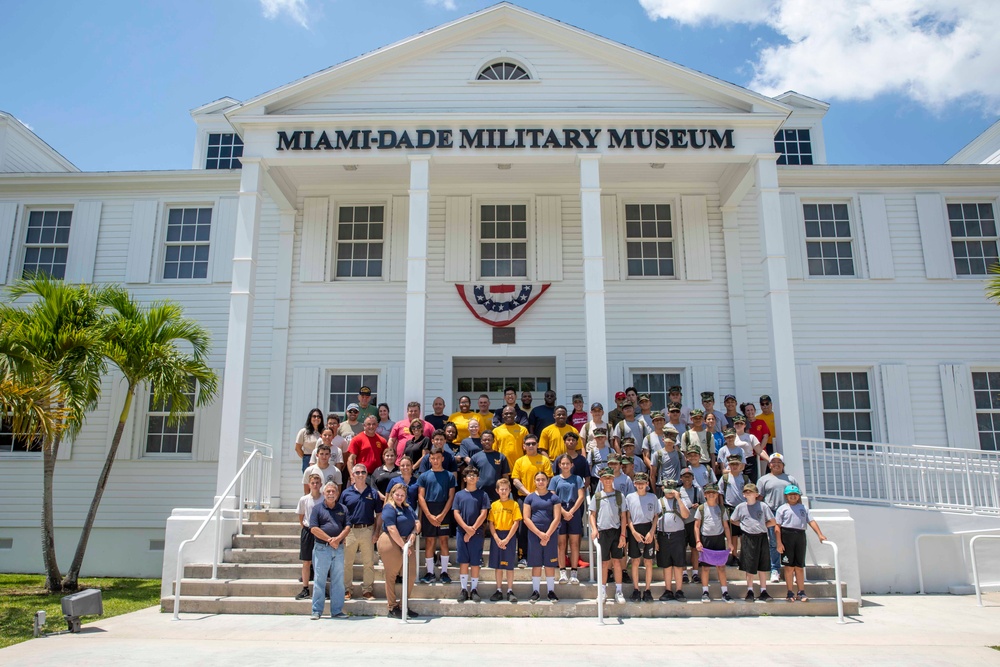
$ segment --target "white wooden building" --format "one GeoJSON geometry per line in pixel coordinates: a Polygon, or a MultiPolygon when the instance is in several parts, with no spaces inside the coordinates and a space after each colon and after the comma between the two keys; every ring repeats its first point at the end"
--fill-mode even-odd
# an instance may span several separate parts
{"type": "MultiPolygon", "coordinates": [[[[869,166],[827,165],[822,122],[828,104],[791,92],[772,99],[511,5],[500,4],[242,102],[225,98],[192,111],[197,130],[191,171],[82,173],[10,116],[0,116],[0,284],[40,267],[73,281],[124,284],[142,300],[175,299],[214,336],[212,362],[223,376],[221,400],[194,413],[183,434],[168,433],[144,396],[137,400],[85,562],[85,574],[158,574],[167,517],[175,507],[207,507],[235,476],[245,437],[275,445],[272,503],[292,507],[301,493],[300,464],[290,446],[310,407],[341,409],[363,377],[400,419],[407,401],[446,397],[449,413],[460,393],[494,393],[513,377],[554,389],[562,402],[575,392],[608,405],[615,390],[632,384],[649,389],[662,405],[665,387],[678,382],[690,406],[705,389],[754,401],[765,392],[775,399],[780,439],[792,474],[804,475],[803,437],[996,451],[1000,442],[1000,373],[1000,309],[984,297],[985,266],[997,258],[998,141],[985,135],[947,165],[869,166]],[[496,305],[493,317],[516,315],[513,342],[494,342],[497,328],[476,318],[459,293],[478,284],[499,303],[529,284],[534,302],[513,311],[496,305]],[[515,292],[489,291],[513,283],[515,292]]],[[[0,438],[0,571],[39,571],[40,458],[8,434],[0,438]]],[[[121,385],[109,376],[101,404],[75,441],[61,450],[55,486],[61,561],[67,564],[120,409],[121,385]]]]}

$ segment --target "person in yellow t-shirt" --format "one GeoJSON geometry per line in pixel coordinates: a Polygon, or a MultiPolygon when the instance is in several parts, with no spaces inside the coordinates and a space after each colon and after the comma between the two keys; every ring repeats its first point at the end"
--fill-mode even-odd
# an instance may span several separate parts
{"type": "MultiPolygon", "coordinates": [[[[569,432],[579,434],[575,428],[568,423],[568,410],[563,406],[557,406],[553,414],[555,422],[542,430],[539,440],[539,451],[544,454],[552,461],[556,460],[560,455],[566,453],[564,440],[564,436],[569,432]]],[[[582,445],[577,447],[582,450],[582,445]]]]}
{"type": "Polygon", "coordinates": [[[512,471],[517,461],[524,453],[523,444],[528,432],[527,428],[516,423],[516,409],[511,406],[505,406],[501,414],[502,424],[493,429],[494,439],[493,449],[504,454],[512,471]]]}
{"type": "Polygon", "coordinates": [[[777,433],[775,421],[775,414],[773,411],[773,403],[771,397],[765,394],[759,397],[761,412],[757,417],[764,421],[767,425],[771,435],[770,441],[766,444],[766,451],[770,454],[778,451],[777,446],[777,433]]]}
{"type": "Polygon", "coordinates": [[[488,519],[492,539],[489,558],[489,567],[495,570],[497,589],[489,600],[495,603],[504,599],[501,589],[503,574],[506,570],[507,590],[506,599],[510,602],[517,602],[513,589],[514,569],[517,564],[516,537],[522,518],[520,507],[511,497],[511,484],[507,478],[498,479],[495,487],[500,498],[491,504],[488,519]]]}
{"type": "Polygon", "coordinates": [[[511,481],[523,499],[535,491],[535,475],[539,472],[544,472],[550,479],[553,475],[551,461],[547,456],[538,453],[538,439],[532,435],[528,435],[524,441],[524,455],[517,460],[511,474],[511,481]]]}
{"type": "Polygon", "coordinates": [[[480,424],[480,434],[487,432],[492,432],[494,427],[493,422],[494,415],[490,407],[490,397],[486,394],[481,394],[478,398],[478,411],[475,415],[480,424]]]}
{"type": "Polygon", "coordinates": [[[467,396],[461,396],[459,399],[459,412],[452,413],[447,420],[454,423],[458,431],[456,442],[460,442],[470,437],[468,423],[470,419],[478,419],[475,413],[471,412],[471,399],[467,396]]]}

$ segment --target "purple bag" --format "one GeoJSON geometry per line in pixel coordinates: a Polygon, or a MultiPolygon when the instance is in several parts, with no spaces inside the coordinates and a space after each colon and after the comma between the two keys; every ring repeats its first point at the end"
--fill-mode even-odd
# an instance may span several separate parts
{"type": "Polygon", "coordinates": [[[701,552],[700,551],[699,561],[704,564],[714,566],[724,566],[727,564],[730,554],[729,550],[714,550],[703,548],[701,552]]]}

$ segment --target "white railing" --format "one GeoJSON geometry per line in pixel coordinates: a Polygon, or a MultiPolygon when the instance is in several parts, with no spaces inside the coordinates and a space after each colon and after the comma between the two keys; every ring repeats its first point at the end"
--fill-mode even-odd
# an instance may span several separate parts
{"type": "Polygon", "coordinates": [[[833,549],[834,561],[834,580],[836,590],[835,594],[836,598],[838,613],[838,624],[845,624],[844,615],[844,609],[842,587],[839,564],[839,550],[837,544],[830,540],[826,540],[820,543],[828,545],[833,549]]]}
{"type": "MultiPolygon", "coordinates": [[[[173,620],[179,620],[181,585],[184,565],[183,556],[184,549],[199,538],[210,522],[214,519],[216,528],[212,561],[212,580],[218,580],[219,555],[222,549],[222,507],[238,482],[241,490],[238,505],[238,527],[237,534],[242,533],[244,507],[255,503],[255,509],[260,509],[264,501],[264,487],[269,485],[272,456],[270,452],[271,447],[263,443],[245,440],[244,462],[234,478],[222,493],[211,510],[194,535],[181,543],[178,547],[174,591],[173,620]],[[263,474],[266,466],[267,475],[263,474]]],[[[267,505],[271,501],[267,496],[267,505]]]]}
{"type": "MultiPolygon", "coordinates": [[[[584,522],[583,530],[586,531],[588,548],[588,560],[589,578],[590,582],[595,582],[594,546],[593,537],[590,533],[589,516],[589,510],[591,499],[591,495],[588,488],[585,499],[586,505],[582,509],[588,517],[584,522]]],[[[587,482],[589,487],[589,479],[587,482]]]]}
{"type": "Polygon", "coordinates": [[[600,546],[596,535],[590,535],[589,540],[592,551],[596,552],[597,568],[597,576],[596,583],[598,587],[596,596],[599,624],[604,625],[604,608],[606,592],[606,583],[602,583],[601,579],[603,571],[603,564],[600,546]]]}
{"type": "MultiPolygon", "coordinates": [[[[408,610],[408,583],[409,577],[408,573],[409,567],[409,559],[412,543],[414,538],[413,536],[406,538],[402,551],[403,558],[402,569],[402,604],[401,623],[405,624],[409,621],[408,610]]],[[[396,582],[392,582],[393,587],[396,582]]],[[[390,584],[387,580],[386,585],[390,584]]]]}
{"type": "Polygon", "coordinates": [[[806,492],[813,498],[923,509],[943,510],[992,515],[1000,515],[1000,453],[958,448],[903,445],[811,438],[802,438],[802,445],[806,492]]]}
{"type": "Polygon", "coordinates": [[[963,553],[963,567],[966,554],[964,538],[969,535],[976,535],[970,540],[969,549],[972,553],[972,560],[973,578],[978,592],[978,574],[976,566],[973,544],[977,537],[1000,537],[1000,535],[994,536],[984,534],[1000,531],[1000,529],[993,529],[981,529],[962,531],[957,531],[949,533],[923,533],[916,536],[914,540],[914,550],[918,574],[919,594],[925,595],[924,569],[921,554],[921,543],[927,539],[956,538],[962,539],[963,553]]]}
{"type": "Polygon", "coordinates": [[[981,587],[979,577],[975,548],[976,541],[982,539],[1000,539],[1000,535],[981,535],[974,536],[970,541],[969,547],[971,555],[973,579],[977,600],[978,606],[983,607],[981,587]]]}

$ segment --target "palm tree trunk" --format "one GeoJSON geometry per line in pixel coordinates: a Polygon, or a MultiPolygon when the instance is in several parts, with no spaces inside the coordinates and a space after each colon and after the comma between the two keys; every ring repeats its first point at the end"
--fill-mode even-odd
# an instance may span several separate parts
{"type": "Polygon", "coordinates": [[[54,474],[59,442],[61,436],[57,435],[54,441],[45,440],[42,445],[43,459],[43,490],[41,524],[41,531],[43,558],[46,575],[45,587],[50,592],[60,592],[62,588],[62,577],[58,566],[55,548],[53,506],[53,486],[54,474]]]}
{"type": "Polygon", "coordinates": [[[106,488],[128,416],[134,393],[135,386],[130,383],[125,401],[115,433],[96,487],[71,565],[62,584],[64,590],[76,591],[78,587],[78,581],[89,539],[104,492],[106,488]]]}

